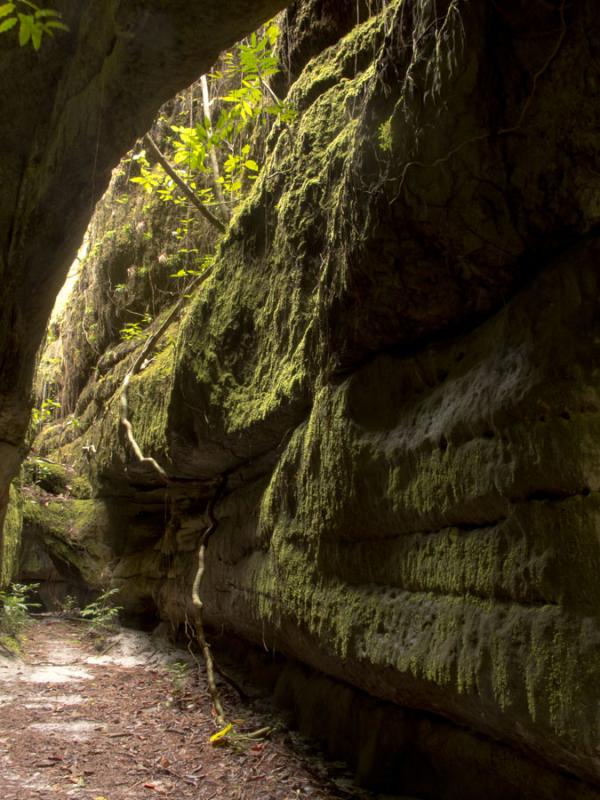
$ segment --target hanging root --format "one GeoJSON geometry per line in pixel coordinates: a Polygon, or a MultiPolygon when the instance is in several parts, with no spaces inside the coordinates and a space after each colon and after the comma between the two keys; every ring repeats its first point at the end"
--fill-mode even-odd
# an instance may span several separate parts
{"type": "MultiPolygon", "coordinates": [[[[205,664],[208,687],[216,714],[216,723],[222,730],[218,733],[219,741],[227,734],[233,745],[241,746],[244,742],[254,744],[269,735],[272,731],[272,727],[266,727],[247,733],[232,731],[232,724],[225,726],[226,721],[225,714],[215,679],[215,673],[220,674],[239,694],[243,699],[248,697],[234,680],[222,671],[214,661],[210,647],[206,639],[203,621],[203,605],[200,595],[201,584],[205,568],[205,556],[208,543],[218,526],[218,521],[215,516],[214,510],[227,485],[227,475],[224,475],[207,509],[209,524],[201,538],[198,551],[198,564],[192,587],[192,602],[194,609],[194,626],[195,638],[201,649],[205,664]]],[[[198,663],[192,651],[190,642],[187,647],[197,664],[198,663]]],[[[190,626],[186,617],[186,634],[190,626]]]]}
{"type": "Polygon", "coordinates": [[[141,464],[146,464],[152,467],[166,484],[170,481],[167,474],[153,457],[145,457],[134,436],[132,424],[128,418],[128,411],[127,390],[129,382],[132,373],[128,373],[123,383],[120,401],[120,421],[132,450],[137,461],[141,464]]]}
{"type": "Polygon", "coordinates": [[[205,555],[208,542],[219,525],[214,513],[215,506],[226,487],[228,477],[224,476],[208,506],[209,525],[206,529],[201,538],[198,550],[198,564],[192,587],[192,602],[194,609],[194,626],[196,638],[202,652],[206,667],[207,681],[216,714],[217,725],[222,726],[225,722],[225,716],[215,678],[215,666],[210,647],[206,639],[203,621],[203,605],[200,595],[200,589],[205,567],[205,555]]]}
{"type": "Polygon", "coordinates": [[[120,404],[120,423],[125,432],[127,440],[137,461],[141,464],[146,464],[152,467],[165,483],[169,483],[169,477],[165,471],[154,458],[144,456],[142,451],[134,436],[133,429],[128,413],[128,401],[127,392],[131,378],[139,372],[146,359],[184,304],[191,291],[206,281],[213,271],[212,266],[203,271],[201,275],[195,277],[186,288],[181,298],[175,305],[158,328],[147,340],[124,379],[121,387],[120,404]]]}

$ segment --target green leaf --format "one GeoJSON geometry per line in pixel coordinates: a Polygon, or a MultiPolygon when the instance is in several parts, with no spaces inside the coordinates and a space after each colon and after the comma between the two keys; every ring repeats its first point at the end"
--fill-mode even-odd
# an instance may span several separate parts
{"type": "Polygon", "coordinates": [[[57,10],[45,8],[47,9],[38,9],[35,14],[36,19],[44,18],[49,17],[60,17],[61,15],[57,10]]]}
{"type": "Polygon", "coordinates": [[[34,50],[38,51],[41,45],[43,30],[39,25],[33,25],[31,31],[31,39],[34,50]]]}
{"type": "Polygon", "coordinates": [[[7,31],[14,27],[18,21],[16,17],[12,17],[0,23],[0,33],[7,31]]]}
{"type": "Polygon", "coordinates": [[[15,4],[11,2],[0,5],[0,17],[4,17],[12,13],[15,9],[15,4]]]}
{"type": "Polygon", "coordinates": [[[251,159],[245,161],[244,166],[248,169],[252,171],[257,172],[259,171],[259,166],[256,161],[255,161],[251,159]]]}
{"type": "Polygon", "coordinates": [[[67,32],[70,30],[67,25],[57,20],[50,20],[45,23],[45,29],[53,29],[62,30],[67,32]]]}
{"type": "Polygon", "coordinates": [[[33,17],[30,15],[19,14],[18,17],[20,22],[19,37],[19,45],[22,47],[28,43],[31,37],[32,29],[33,17]]]}
{"type": "Polygon", "coordinates": [[[276,44],[281,32],[280,27],[276,23],[272,23],[267,29],[266,34],[268,38],[272,47],[276,44]]]}
{"type": "Polygon", "coordinates": [[[220,730],[211,736],[209,740],[212,745],[218,742],[230,733],[233,728],[233,724],[229,723],[224,727],[220,730]]]}

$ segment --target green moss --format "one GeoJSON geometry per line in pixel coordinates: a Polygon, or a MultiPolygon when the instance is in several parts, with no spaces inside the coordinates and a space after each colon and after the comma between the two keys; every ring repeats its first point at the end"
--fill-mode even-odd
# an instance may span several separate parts
{"type": "Polygon", "coordinates": [[[14,482],[10,489],[10,497],[1,537],[2,549],[0,556],[0,589],[8,586],[16,576],[17,572],[23,518],[22,507],[22,502],[18,486],[14,482]]]}
{"type": "Polygon", "coordinates": [[[45,491],[52,494],[57,495],[65,493],[73,475],[73,471],[58,463],[53,462],[44,458],[34,457],[30,457],[24,462],[23,469],[23,479],[25,484],[31,485],[35,484],[45,491]]]}
{"type": "Polygon", "coordinates": [[[383,33],[382,18],[375,18],[359,26],[333,49],[316,58],[295,85],[288,100],[302,111],[291,125],[278,126],[270,141],[270,153],[254,189],[239,213],[217,259],[217,273],[200,294],[182,326],[177,372],[184,376],[198,410],[206,416],[207,438],[225,434],[234,440],[258,424],[264,429],[280,417],[299,420],[310,403],[309,388],[319,367],[320,323],[317,308],[328,235],[324,210],[339,205],[346,174],[344,166],[352,157],[365,97],[376,78],[371,61],[383,33]],[[266,214],[275,222],[268,230],[264,229],[266,214]],[[287,175],[283,183],[278,176],[287,175]]]}
{"type": "MultiPolygon", "coordinates": [[[[594,697],[600,676],[600,663],[594,653],[599,634],[595,613],[600,600],[597,578],[599,495],[593,493],[556,502],[532,501],[510,503],[496,491],[504,483],[506,494],[515,494],[516,456],[503,472],[485,465],[501,463],[497,451],[503,444],[470,435],[466,446],[438,447],[436,439],[419,430],[420,414],[428,425],[434,416],[419,398],[414,412],[404,406],[400,423],[390,422],[380,434],[358,424],[353,384],[367,377],[369,368],[339,386],[324,387],[316,394],[309,421],[295,429],[263,495],[258,526],[261,551],[246,560],[233,580],[256,597],[256,614],[261,623],[277,631],[300,630],[305,641],[318,642],[319,651],[329,664],[369,665],[361,675],[361,685],[369,687],[368,671],[401,675],[408,685],[435,694],[443,690],[445,708],[460,711],[472,701],[492,715],[508,713],[575,746],[582,730],[590,730],[590,742],[599,734],[586,698],[594,697]],[[568,537],[569,547],[556,538],[557,529],[568,537]],[[465,525],[448,524],[461,515],[465,525]]],[[[383,402],[367,379],[366,396],[383,402]]],[[[536,445],[542,452],[546,444],[535,430],[536,445]]],[[[532,433],[525,431],[514,435],[529,443],[532,433]]],[[[453,399],[460,408],[462,398],[455,386],[453,399]]],[[[405,390],[404,366],[400,364],[400,383],[405,390]]],[[[384,363],[389,382],[392,365],[384,363]]]]}
{"type": "MultiPolygon", "coordinates": [[[[107,537],[111,530],[107,508],[102,500],[70,500],[64,499],[41,504],[36,500],[27,500],[23,506],[23,530],[30,540],[36,541],[51,558],[79,575],[88,586],[98,589],[104,585],[112,552],[108,546],[107,537]]],[[[27,572],[29,566],[25,563],[22,568],[27,572]]]]}
{"type": "Polygon", "coordinates": [[[173,345],[167,345],[165,349],[154,356],[149,366],[131,380],[128,396],[131,421],[134,427],[136,440],[146,455],[160,455],[166,451],[166,436],[169,400],[172,386],[173,360],[173,345]]]}

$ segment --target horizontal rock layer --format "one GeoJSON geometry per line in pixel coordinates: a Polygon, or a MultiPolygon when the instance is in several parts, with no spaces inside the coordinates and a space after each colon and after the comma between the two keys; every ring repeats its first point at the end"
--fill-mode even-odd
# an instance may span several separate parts
{"type": "MultiPolygon", "coordinates": [[[[161,462],[171,479],[166,491],[156,473],[133,463],[118,432],[117,391],[134,355],[122,348],[103,362],[111,366],[85,390],[86,433],[61,450],[73,458],[84,441],[97,444],[89,474],[108,509],[127,507],[126,521],[99,531],[112,549],[112,579],[132,612],[154,607],[175,624],[184,622],[208,498],[227,476],[227,488],[216,509],[219,525],[210,543],[203,593],[208,621],[295,658],[382,699],[442,716],[511,745],[550,766],[600,785],[598,515],[600,508],[598,318],[598,108],[588,90],[599,82],[594,4],[554,5],[404,2],[391,3],[308,64],[289,94],[299,119],[270,133],[264,170],[221,245],[215,272],[147,368],[131,381],[129,401],[134,429],[144,452],[161,462]]],[[[554,789],[539,784],[523,788],[524,796],[552,798],[554,789]]]]}

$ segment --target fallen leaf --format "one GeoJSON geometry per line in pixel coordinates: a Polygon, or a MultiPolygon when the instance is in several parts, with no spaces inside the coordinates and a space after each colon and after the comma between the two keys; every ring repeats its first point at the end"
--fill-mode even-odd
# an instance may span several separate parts
{"type": "Polygon", "coordinates": [[[226,726],[210,737],[209,741],[213,744],[224,738],[233,728],[233,724],[229,722],[226,726]]]}

